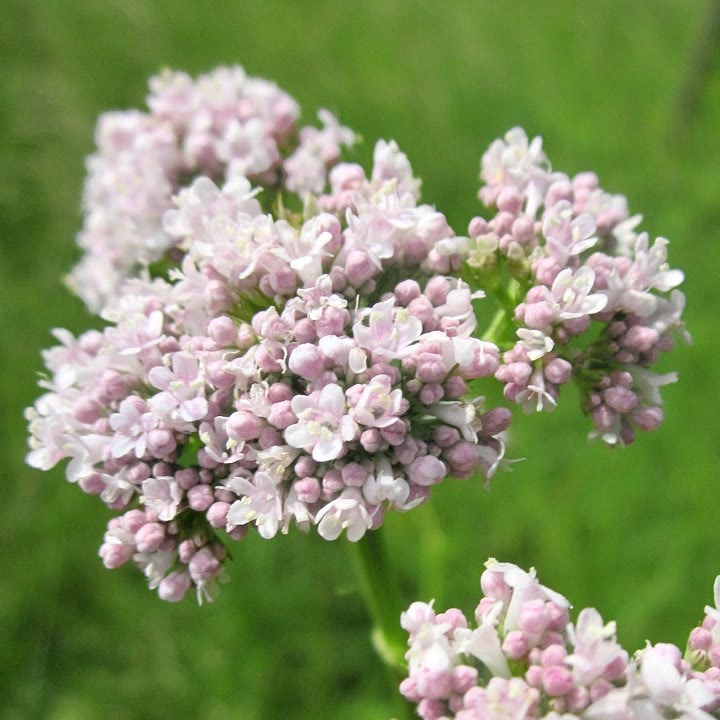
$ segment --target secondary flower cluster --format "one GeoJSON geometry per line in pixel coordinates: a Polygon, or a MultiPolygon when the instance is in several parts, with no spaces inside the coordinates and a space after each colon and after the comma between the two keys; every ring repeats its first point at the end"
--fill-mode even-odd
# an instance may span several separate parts
{"type": "Polygon", "coordinates": [[[321,202],[307,204],[303,215],[280,209],[277,216],[264,214],[248,179],[237,177],[220,188],[203,176],[175,196],[175,208],[164,212],[163,230],[184,257],[167,279],[142,277],[126,281],[119,296],[104,309],[110,326],[74,337],[67,330],[54,331],[62,344],[43,353],[49,376],[41,384],[47,391],[28,412],[32,449],[27,462],[43,470],[68,457],[67,478],[122,514],[110,522],[100,554],[109,568],[134,560],[163,599],[178,600],[192,587],[200,598],[212,596],[226,554],[224,538],[241,539],[251,526],[265,539],[296,524],[332,541],[345,532],[352,542],[382,523],[385,510],[409,510],[427,499],[431,487],[449,475],[464,478],[476,471],[489,480],[503,456],[502,434],[511,418],[507,408],[482,409],[482,398],[465,401],[469,381],[492,377],[499,365],[498,346],[473,336],[477,325],[472,303],[477,297],[462,280],[439,273],[450,268],[432,249],[453,234],[443,215],[426,205],[417,205],[418,186],[407,159],[392,142],[378,145],[370,179],[355,165],[336,166],[326,204],[343,202],[342,215],[320,211],[321,202]]]}
{"type": "Polygon", "coordinates": [[[219,68],[194,80],[185,73],[168,71],[150,80],[149,112],[136,111],[110,112],[100,116],[96,131],[97,152],[88,158],[83,204],[86,220],[77,241],[86,253],[67,280],[92,311],[98,312],[118,295],[125,277],[136,275],[142,266],[167,258],[177,262],[173,237],[163,229],[163,214],[172,207],[172,197],[194,177],[206,175],[222,183],[236,177],[251,178],[255,184],[274,190],[284,189],[300,193],[324,190],[327,168],[340,158],[341,147],[354,144],[354,133],[341,126],[326,109],[318,112],[324,128],[296,127],[300,112],[296,101],[270,81],[247,76],[241,67],[219,68]]]}
{"type": "Polygon", "coordinates": [[[400,686],[401,693],[416,706],[422,720],[511,720],[658,720],[671,717],[699,720],[720,717],[720,577],[715,582],[715,608],[707,607],[704,623],[692,631],[685,655],[677,646],[664,643],[649,645],[632,657],[617,643],[614,622],[605,623],[596,609],[582,609],[574,623],[569,622],[569,603],[564,597],[540,584],[532,570],[528,573],[514,565],[489,560],[480,582],[484,595],[475,612],[477,627],[473,627],[458,608],[439,613],[430,604],[414,602],[401,617],[402,627],[409,633],[408,676],[400,686]]]}
{"type": "Polygon", "coordinates": [[[663,420],[659,387],[676,380],[676,373],[658,375],[650,370],[662,352],[673,348],[673,332],[689,340],[681,319],[685,296],[676,288],[684,279],[681,271],[668,268],[665,238],[651,243],[647,233],[635,234],[642,216],[629,217],[626,198],[603,191],[594,173],[585,172],[572,177],[551,170],[539,137],[529,143],[524,131],[516,127],[491,145],[482,160],[480,199],[498,211],[490,221],[476,216],[469,224],[469,239],[453,239],[443,246],[445,254],[460,254],[466,261],[468,282],[495,289],[508,326],[517,330],[517,341],[504,355],[496,377],[505,384],[505,397],[529,412],[554,409],[562,386],[573,378],[581,390],[583,409],[596,425],[591,437],[600,437],[609,444],[628,444],[634,440],[635,429],[654,430],[663,420]]]}

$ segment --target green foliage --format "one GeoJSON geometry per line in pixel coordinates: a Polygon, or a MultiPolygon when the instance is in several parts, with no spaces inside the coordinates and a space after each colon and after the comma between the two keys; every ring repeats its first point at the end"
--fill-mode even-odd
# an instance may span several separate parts
{"type": "Polygon", "coordinates": [[[571,172],[594,168],[609,191],[624,192],[651,232],[668,236],[672,264],[687,270],[688,323],[697,344],[674,352],[666,367],[680,369],[680,383],[666,390],[667,425],[623,452],[584,443],[586,429],[571,390],[553,415],[517,419],[508,454],[529,459],[495,478],[489,493],[478,482],[448,482],[435,491],[431,506],[389,518],[386,527],[405,596],[473,608],[483,561],[490,555],[538,568],[543,582],[565,593],[577,607],[594,604],[607,618],[617,618],[621,641],[639,647],[645,639],[681,642],[710,599],[712,580],[720,569],[717,550],[718,387],[717,270],[720,262],[717,133],[720,126],[720,76],[710,73],[694,115],[678,125],[675,106],[706,11],[705,1],[634,3],[613,0],[526,2],[368,0],[362,4],[219,0],[208,3],[66,0],[51,2],[7,0],[0,29],[3,80],[0,95],[0,352],[4,495],[0,513],[0,717],[15,720],[155,719],[388,718],[399,710],[367,637],[368,622],[344,546],[297,534],[268,542],[253,536],[233,548],[232,580],[213,606],[166,605],[146,590],[142,577],[131,568],[108,572],[95,555],[109,514],[97,501],[66,485],[61,468],[45,475],[24,467],[25,428],[21,410],[35,399],[39,349],[52,343],[48,328],[63,325],[76,332],[96,323],[63,288],[60,277],[78,257],[72,240],[78,226],[84,155],[91,151],[94,119],[103,110],[141,105],[147,76],[167,65],[199,73],[221,63],[243,63],[249,72],[271,78],[299,99],[310,121],[315,108],[326,105],[367,139],[356,155],[366,162],[376,137],[395,137],[424,181],[423,198],[444,210],[459,233],[479,207],[474,194],[480,154],[491,140],[517,123],[542,136],[554,167],[571,172]]]}

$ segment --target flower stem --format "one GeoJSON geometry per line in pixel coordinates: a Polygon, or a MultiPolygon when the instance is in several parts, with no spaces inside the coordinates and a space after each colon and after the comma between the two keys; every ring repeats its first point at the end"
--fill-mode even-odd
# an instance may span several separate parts
{"type": "Polygon", "coordinates": [[[400,682],[406,675],[404,656],[407,646],[407,638],[400,625],[400,614],[404,608],[397,584],[397,577],[390,565],[381,528],[367,533],[358,543],[348,543],[355,567],[358,580],[373,626],[371,633],[371,638],[374,648],[389,670],[389,680],[393,691],[399,699],[397,720],[410,720],[415,716],[409,703],[399,696],[397,689],[400,682]]]}
{"type": "Polygon", "coordinates": [[[500,308],[496,312],[489,327],[483,335],[482,340],[499,345],[506,341],[509,333],[509,329],[511,325],[508,313],[504,308],[500,308]]]}
{"type": "Polygon", "coordinates": [[[407,648],[407,639],[400,625],[400,614],[404,608],[401,601],[395,575],[390,568],[381,528],[367,533],[361,541],[349,544],[361,590],[373,623],[372,638],[374,647],[387,666],[399,673],[404,671],[404,654],[407,648]]]}

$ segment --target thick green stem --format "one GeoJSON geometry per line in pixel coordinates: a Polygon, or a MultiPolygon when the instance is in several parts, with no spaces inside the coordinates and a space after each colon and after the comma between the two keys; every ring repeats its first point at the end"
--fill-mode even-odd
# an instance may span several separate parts
{"type": "Polygon", "coordinates": [[[409,703],[404,700],[398,691],[398,685],[406,675],[404,656],[407,646],[407,636],[400,626],[400,614],[404,608],[397,583],[397,576],[392,570],[388,559],[381,528],[367,533],[359,542],[349,544],[359,583],[373,626],[371,634],[372,643],[380,657],[388,668],[391,691],[397,696],[397,720],[411,720],[416,717],[409,703]]]}
{"type": "Polygon", "coordinates": [[[386,664],[397,671],[404,671],[404,654],[407,648],[407,637],[400,625],[400,614],[404,608],[397,585],[397,579],[390,567],[382,535],[382,528],[367,533],[359,542],[349,544],[361,590],[373,623],[372,638],[375,649],[386,664]]]}

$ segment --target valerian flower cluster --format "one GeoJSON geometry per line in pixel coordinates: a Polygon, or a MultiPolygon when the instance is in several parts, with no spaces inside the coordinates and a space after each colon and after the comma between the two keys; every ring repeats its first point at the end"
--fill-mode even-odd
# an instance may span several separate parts
{"type": "Polygon", "coordinates": [[[133,561],[163,599],[176,601],[193,588],[199,599],[213,596],[231,540],[240,540],[251,528],[267,539],[296,526],[333,541],[343,533],[353,542],[382,524],[385,511],[414,509],[446,476],[490,479],[503,460],[510,408],[486,406],[484,396],[499,379],[509,403],[540,409],[556,405],[560,386],[572,379],[580,385],[584,405],[606,442],[630,443],[634,428],[654,429],[662,420],[658,387],[674,378],[648,369],[682,326],[681,272],[667,269],[664,239],[649,246],[647,235],[634,235],[637,218],[628,218],[624,199],[598,190],[595,176],[551,173],[537,138],[531,144],[519,128],[493,144],[482,160],[483,200],[499,209],[493,220],[472,219],[468,237],[457,237],[442,213],[420,201],[420,182],[395,142],[378,141],[369,174],[358,164],[340,161],[342,148],[352,146],[356,135],[322,110],[323,128],[296,128],[300,110],[294,100],[270,82],[247,77],[240,68],[220,69],[194,80],[183,73],[168,73],[150,81],[149,112],[113,112],[101,117],[85,190],[85,223],[78,242],[86,250],[69,283],[109,324],[103,331],[53,331],[61,344],[44,352],[43,394],[28,412],[32,466],[45,470],[68,458],[66,477],[119,513],[109,524],[100,553],[107,568],[133,561]],[[499,309],[489,324],[477,319],[493,301],[499,309]]]}
{"type": "Polygon", "coordinates": [[[581,391],[583,408],[596,426],[590,437],[599,437],[609,444],[630,444],[637,429],[654,430],[664,420],[659,388],[676,380],[676,373],[658,374],[651,370],[661,353],[672,349],[675,335],[690,341],[681,318],[686,298],[677,288],[683,281],[683,273],[667,266],[667,239],[659,237],[652,244],[647,233],[635,233],[643,217],[629,215],[626,198],[603,191],[595,174],[587,171],[572,177],[551,170],[539,137],[530,142],[523,130],[515,128],[493,143],[482,159],[480,199],[498,212],[489,220],[477,216],[469,223],[469,238],[454,238],[443,245],[446,252],[461,253],[466,260],[465,276],[471,284],[495,289],[506,313],[507,325],[516,330],[516,343],[503,354],[503,361],[495,376],[504,384],[505,397],[529,412],[554,409],[562,386],[573,379],[581,391]]]}
{"type": "Polygon", "coordinates": [[[531,720],[660,720],[664,718],[712,719],[720,714],[720,576],[715,583],[715,608],[707,607],[705,621],[691,632],[686,652],[667,642],[650,645],[632,656],[617,643],[615,622],[606,623],[596,609],[581,609],[574,623],[569,621],[569,601],[538,582],[534,571],[526,572],[515,565],[489,560],[481,579],[483,596],[475,612],[475,626],[457,608],[438,613],[431,603],[414,602],[401,617],[402,626],[409,634],[408,673],[399,690],[411,703],[417,703],[417,714],[424,720],[531,720]]]}

